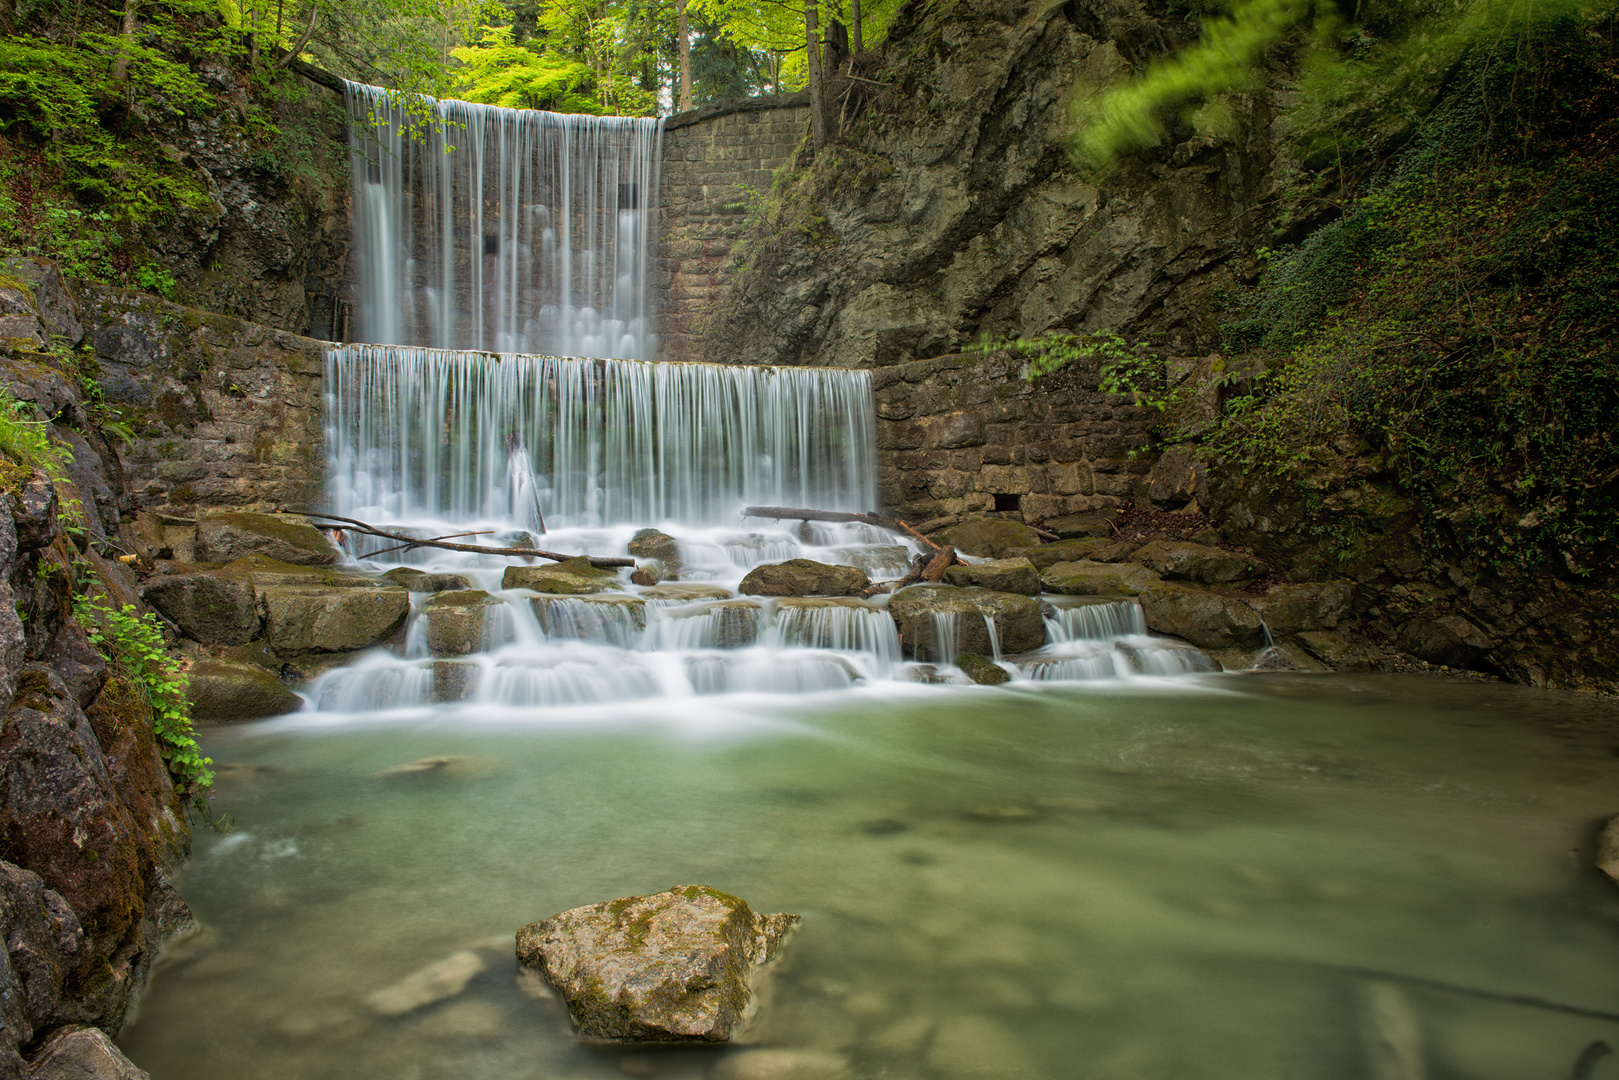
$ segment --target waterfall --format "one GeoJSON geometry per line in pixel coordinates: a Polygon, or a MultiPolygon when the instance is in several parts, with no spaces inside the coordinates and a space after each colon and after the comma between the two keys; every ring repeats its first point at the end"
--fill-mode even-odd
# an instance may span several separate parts
{"type": "Polygon", "coordinates": [[[876,505],[874,412],[869,372],[848,370],[675,364],[463,352],[402,346],[356,345],[327,351],[325,380],[331,493],[336,512],[368,520],[500,522],[527,528],[541,515],[549,526],[732,520],[747,502],[844,510],[876,505]]]}
{"type": "Polygon", "coordinates": [[[658,188],[662,127],[660,119],[567,115],[398,95],[376,87],[348,83],[345,100],[350,122],[350,162],[359,289],[354,337],[369,342],[650,360],[656,350],[648,283],[652,273],[649,244],[658,188]]]}

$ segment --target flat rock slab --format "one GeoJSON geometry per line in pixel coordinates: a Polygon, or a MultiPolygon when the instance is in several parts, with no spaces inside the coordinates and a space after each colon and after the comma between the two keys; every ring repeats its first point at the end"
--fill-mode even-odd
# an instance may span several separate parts
{"type": "Polygon", "coordinates": [[[197,523],[196,556],[203,561],[225,563],[249,555],[262,554],[283,562],[299,565],[331,565],[340,561],[343,555],[320,530],[308,524],[280,516],[246,512],[231,512],[202,516],[197,523]]]}
{"type": "Polygon", "coordinates": [[[579,908],[524,926],[516,935],[516,954],[522,964],[540,970],[563,1000],[581,1039],[620,1043],[724,1043],[750,1012],[753,973],[775,955],[788,931],[800,920],[795,914],[756,914],[743,899],[704,886],[686,885],[648,896],[629,897],[579,908]]]}
{"type": "Polygon", "coordinates": [[[825,564],[806,559],[793,559],[782,563],[761,565],[750,571],[740,583],[739,591],[746,595],[790,597],[823,596],[856,596],[871,584],[866,573],[856,567],[825,564]]]}

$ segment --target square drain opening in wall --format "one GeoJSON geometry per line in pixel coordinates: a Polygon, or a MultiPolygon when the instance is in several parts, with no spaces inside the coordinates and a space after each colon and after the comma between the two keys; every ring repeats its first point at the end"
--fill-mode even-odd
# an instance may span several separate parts
{"type": "Polygon", "coordinates": [[[993,493],[994,512],[1019,512],[1021,503],[1021,494],[993,493]]]}

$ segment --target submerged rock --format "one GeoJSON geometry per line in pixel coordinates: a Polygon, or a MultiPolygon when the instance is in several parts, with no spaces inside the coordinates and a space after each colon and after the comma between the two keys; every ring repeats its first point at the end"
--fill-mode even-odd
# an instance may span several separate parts
{"type": "Polygon", "coordinates": [[[450,573],[433,573],[410,567],[399,567],[385,573],[383,577],[394,584],[404,588],[413,593],[433,593],[467,589],[472,588],[472,583],[462,575],[450,573]]]}
{"type": "Polygon", "coordinates": [[[782,563],[762,565],[755,568],[744,577],[739,587],[742,594],[751,595],[794,597],[815,596],[854,596],[871,584],[866,574],[855,567],[824,564],[809,559],[793,559],[782,563]]]}
{"type": "Polygon", "coordinates": [[[1156,574],[1146,568],[1131,564],[1106,564],[1089,560],[1054,564],[1041,575],[1041,583],[1046,591],[1064,595],[1135,596],[1160,580],[1156,574]]]}
{"type": "Polygon", "coordinates": [[[252,640],[260,631],[261,621],[252,582],[237,576],[219,574],[199,573],[156,578],[143,590],[142,597],[194,640],[211,645],[238,645],[252,640]]]}
{"type": "Polygon", "coordinates": [[[1166,577],[1188,579],[1208,584],[1227,584],[1261,577],[1266,571],[1266,566],[1254,559],[1218,548],[1184,541],[1152,541],[1138,548],[1131,556],[1133,560],[1166,577]]]}
{"type": "Polygon", "coordinates": [[[481,650],[485,644],[489,609],[503,603],[481,590],[458,590],[434,594],[424,608],[421,616],[425,621],[426,641],[430,652],[437,657],[461,656],[481,650]]]}
{"type": "Polygon", "coordinates": [[[244,512],[228,512],[201,516],[197,523],[196,555],[200,561],[224,563],[249,555],[262,554],[282,562],[298,565],[331,565],[340,561],[343,555],[320,530],[306,523],[275,515],[244,512]]]}
{"type": "Polygon", "coordinates": [[[1039,574],[1033,563],[1026,557],[991,560],[977,564],[964,564],[952,566],[945,571],[944,579],[949,584],[965,587],[980,587],[1002,592],[1033,596],[1040,592],[1041,584],[1039,574]]]}
{"type": "Polygon", "coordinates": [[[507,566],[502,578],[502,589],[529,589],[537,592],[564,595],[586,595],[621,589],[616,573],[591,566],[587,557],[581,556],[554,564],[533,566],[507,566]]]}
{"type": "Polygon", "coordinates": [[[1203,649],[1224,649],[1234,645],[1256,645],[1263,641],[1263,628],[1259,614],[1241,600],[1181,585],[1161,583],[1143,590],[1139,598],[1147,626],[1152,630],[1178,636],[1203,649]]]}
{"type": "Polygon", "coordinates": [[[96,1028],[71,1025],[58,1029],[49,1036],[34,1057],[27,1071],[28,1080],[150,1080],[149,1074],[133,1064],[102,1031],[96,1028]]]}
{"type": "Polygon", "coordinates": [[[842,1055],[831,1051],[808,1049],[757,1048],[739,1051],[722,1058],[712,1072],[713,1080],[843,1080],[850,1075],[848,1060],[842,1055]]]}
{"type": "Polygon", "coordinates": [[[975,518],[945,529],[932,538],[938,543],[949,545],[966,554],[981,558],[1000,559],[1016,553],[1021,549],[1041,544],[1042,537],[1031,527],[1007,518],[975,518]]]}
{"type": "Polygon", "coordinates": [[[1029,596],[948,585],[916,585],[893,594],[888,610],[897,623],[905,650],[918,660],[937,661],[947,652],[993,655],[994,649],[985,620],[993,620],[1003,655],[1030,651],[1044,645],[1045,629],[1039,603],[1029,596]],[[942,621],[934,616],[954,616],[955,649],[941,649],[936,636],[942,621]]]}
{"type": "Polygon", "coordinates": [[[687,885],[648,896],[630,897],[574,909],[524,927],[517,933],[516,950],[520,963],[540,970],[562,998],[581,1037],[595,1042],[725,1043],[751,1010],[753,973],[773,957],[799,916],[788,914],[760,915],[741,899],[705,886],[687,885]]]}
{"type": "Polygon", "coordinates": [[[368,996],[365,1004],[376,1016],[389,1017],[400,1016],[432,1004],[446,1000],[462,993],[473,978],[485,969],[487,961],[476,952],[465,950],[417,970],[399,981],[368,996]]]}
{"type": "Polygon", "coordinates": [[[1600,834],[1598,840],[1596,862],[1597,868],[1619,884],[1619,815],[1608,822],[1600,834]]]}
{"type": "Polygon", "coordinates": [[[303,706],[303,699],[285,686],[275,674],[260,665],[215,659],[204,659],[194,662],[188,672],[188,697],[194,719],[204,722],[227,722],[262,718],[296,711],[303,706]]]}
{"type": "Polygon", "coordinates": [[[970,652],[961,654],[957,659],[957,665],[975,683],[982,685],[998,685],[1006,683],[1012,677],[1005,669],[996,664],[989,658],[979,654],[970,652]]]}

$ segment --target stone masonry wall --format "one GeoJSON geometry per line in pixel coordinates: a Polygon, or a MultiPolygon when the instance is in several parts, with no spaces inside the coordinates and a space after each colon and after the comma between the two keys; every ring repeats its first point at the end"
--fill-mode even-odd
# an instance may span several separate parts
{"type": "Polygon", "coordinates": [[[79,297],[86,338],[97,356],[100,383],[109,402],[119,408],[137,437],[122,455],[126,486],[137,508],[190,517],[199,509],[312,509],[323,500],[325,468],[322,386],[323,343],[241,320],[171,304],[137,292],[106,287],[86,287],[79,297]]]}
{"type": "Polygon", "coordinates": [[[659,309],[660,359],[675,361],[704,361],[704,335],[749,210],[748,188],[761,193],[769,189],[774,171],[794,152],[807,129],[809,112],[804,94],[727,103],[670,118],[665,127],[661,179],[662,211],[655,283],[661,297],[659,309]]]}
{"type": "Polygon", "coordinates": [[[1148,446],[1147,427],[1159,414],[1124,397],[1097,391],[1095,370],[1064,370],[1032,383],[1021,379],[1021,361],[1007,357],[960,354],[876,369],[872,374],[877,416],[878,488],[884,509],[917,520],[972,511],[1018,510],[1027,522],[1119,505],[1136,493],[1152,466],[1149,459],[1131,460],[1130,452],[1148,446]]]}

